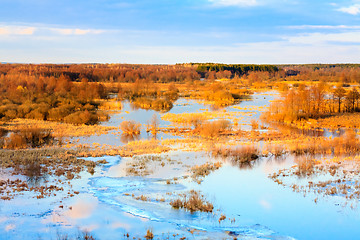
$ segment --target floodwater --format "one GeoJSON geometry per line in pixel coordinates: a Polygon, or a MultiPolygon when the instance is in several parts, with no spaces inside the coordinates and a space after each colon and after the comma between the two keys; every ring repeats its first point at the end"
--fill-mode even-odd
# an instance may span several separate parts
{"type": "MultiPolygon", "coordinates": [[[[151,229],[157,239],[178,239],[182,237],[189,239],[265,239],[357,239],[360,234],[360,212],[358,208],[344,207],[344,199],[340,196],[325,196],[315,203],[313,193],[304,194],[295,192],[274,182],[267,176],[281,169],[289,168],[295,164],[291,156],[282,158],[262,157],[250,167],[244,168],[225,162],[221,168],[202,179],[201,183],[193,181],[188,170],[191,166],[218,161],[205,152],[186,152],[176,150],[160,154],[160,161],[149,163],[150,171],[148,176],[128,176],[125,171],[135,159],[116,156],[105,156],[98,158],[87,158],[96,161],[104,158],[109,163],[97,167],[94,176],[84,171],[79,179],[71,180],[71,188],[80,193],[71,198],[65,197],[60,192],[55,196],[42,199],[34,198],[35,194],[28,192],[20,195],[9,201],[2,201],[0,207],[0,239],[72,239],[87,231],[97,239],[124,239],[128,232],[131,237],[144,238],[147,230],[151,229]],[[214,213],[193,213],[180,209],[173,209],[169,203],[181,194],[193,189],[201,192],[214,206],[214,213]],[[226,215],[225,221],[218,221],[221,215],[226,215]],[[135,199],[143,195],[147,201],[135,199]]],[[[245,114],[245,107],[267,106],[277,95],[273,92],[255,94],[252,100],[243,102],[238,105],[225,108],[226,111],[244,112],[242,129],[250,129],[250,119],[258,119],[262,112],[256,110],[251,114],[245,114]]],[[[131,109],[129,104],[125,103],[123,112],[112,116],[104,125],[117,126],[124,120],[136,120],[144,125],[156,113],[160,119],[161,114],[150,111],[131,109]]],[[[211,106],[207,106],[192,100],[178,99],[170,113],[211,111],[211,106]]],[[[106,136],[94,136],[80,140],[89,143],[95,141],[121,145],[120,136],[110,134],[106,136]]],[[[0,179],[7,177],[8,173],[0,171],[0,179]]],[[[167,126],[169,122],[161,120],[160,127],[167,126]]],[[[160,138],[173,138],[173,136],[164,134],[160,138]]],[[[143,133],[140,138],[147,139],[148,135],[143,133]]],[[[305,180],[294,178],[294,183],[305,180]]],[[[48,178],[49,184],[54,180],[48,178]]],[[[68,191],[65,184],[64,192],[68,191]]]]}

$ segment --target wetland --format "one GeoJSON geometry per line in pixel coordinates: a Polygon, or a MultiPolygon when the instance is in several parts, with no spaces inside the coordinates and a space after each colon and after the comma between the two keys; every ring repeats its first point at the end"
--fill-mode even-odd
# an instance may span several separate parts
{"type": "MultiPolygon", "coordinates": [[[[123,78],[132,74],[118,75],[118,82],[90,82],[64,75],[53,88],[56,98],[38,90],[50,86],[51,79],[42,79],[43,86],[34,87],[39,78],[34,76],[26,87],[13,73],[3,74],[0,79],[3,87],[10,78],[16,82],[6,88],[10,95],[1,98],[0,185],[0,239],[355,239],[360,233],[360,207],[360,152],[357,105],[360,97],[355,97],[358,86],[341,85],[334,79],[326,83],[313,80],[306,88],[303,84],[304,75],[288,76],[282,66],[243,72],[239,70],[217,71],[218,77],[209,80],[206,64],[197,68],[174,66],[172,72],[178,77],[165,82],[123,78]],[[23,102],[16,101],[19,91],[26,96],[23,102]]],[[[164,74],[162,81],[169,70],[167,66],[120,66],[133,74],[134,69],[164,74]]],[[[333,76],[338,70],[324,68],[315,74],[333,76]]],[[[113,66],[101,66],[105,73],[113,66]]],[[[291,66],[301,72],[302,67],[291,66]]],[[[356,65],[353,71],[359,71],[356,65]]]]}

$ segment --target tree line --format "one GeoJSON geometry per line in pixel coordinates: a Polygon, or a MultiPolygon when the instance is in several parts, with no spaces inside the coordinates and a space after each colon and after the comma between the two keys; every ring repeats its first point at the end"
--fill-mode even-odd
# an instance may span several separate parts
{"type": "Polygon", "coordinates": [[[282,122],[294,122],[303,119],[311,118],[315,119],[345,112],[356,112],[360,111],[359,105],[360,95],[359,91],[354,87],[347,90],[340,84],[334,87],[323,82],[307,87],[303,84],[301,84],[296,88],[292,88],[285,93],[282,99],[271,104],[269,112],[264,119],[282,122]]]}
{"type": "Polygon", "coordinates": [[[224,64],[210,63],[206,63],[204,64],[197,64],[197,68],[196,71],[203,75],[208,72],[212,71],[213,72],[220,72],[227,71],[231,72],[231,75],[234,76],[234,75],[241,76],[250,72],[269,72],[271,73],[279,71],[278,67],[274,65],[266,65],[244,64],[224,64]]]}

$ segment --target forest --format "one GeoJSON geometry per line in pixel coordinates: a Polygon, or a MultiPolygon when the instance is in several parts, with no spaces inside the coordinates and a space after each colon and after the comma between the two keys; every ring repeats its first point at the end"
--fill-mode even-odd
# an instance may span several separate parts
{"type": "Polygon", "coordinates": [[[360,74],[359,65],[354,64],[320,65],[232,65],[208,63],[204,64],[196,63],[189,64],[165,65],[94,64],[66,64],[62,65],[42,64],[0,64],[0,87],[1,97],[0,118],[5,119],[24,118],[57,121],[78,124],[93,124],[107,119],[107,115],[99,109],[101,103],[99,100],[109,98],[111,94],[117,94],[119,99],[128,99],[139,107],[167,111],[171,109],[174,101],[178,98],[179,94],[184,94],[216,102],[220,105],[229,105],[244,97],[249,88],[275,87],[287,92],[285,98],[279,106],[272,105],[273,112],[271,119],[291,121],[303,118],[324,116],[334,113],[358,111],[359,92],[354,88],[350,91],[346,91],[343,86],[360,82],[360,74]],[[317,83],[308,88],[300,81],[307,81],[317,83]],[[219,83],[219,79],[229,79],[219,83]],[[337,83],[337,87],[333,87],[332,83],[337,83]],[[199,79],[205,77],[204,81],[199,79]]]}

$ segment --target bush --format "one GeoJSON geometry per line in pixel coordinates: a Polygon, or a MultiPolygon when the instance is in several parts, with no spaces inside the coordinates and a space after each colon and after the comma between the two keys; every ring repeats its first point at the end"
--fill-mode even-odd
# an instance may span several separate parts
{"type": "Polygon", "coordinates": [[[17,117],[17,111],[13,109],[8,109],[10,110],[7,110],[4,114],[7,119],[13,119],[17,117]]]}
{"type": "Polygon", "coordinates": [[[56,121],[60,121],[62,120],[72,112],[72,111],[69,107],[69,105],[66,105],[62,106],[55,108],[49,110],[48,120],[56,121]]]}
{"type": "Polygon", "coordinates": [[[45,112],[39,109],[35,109],[33,110],[25,116],[26,118],[40,120],[45,120],[46,118],[46,113],[43,113],[45,112]]]}
{"type": "Polygon", "coordinates": [[[138,123],[134,121],[124,121],[120,124],[120,128],[123,132],[123,134],[128,135],[136,135],[140,134],[141,124],[138,123]]]}
{"type": "Polygon", "coordinates": [[[43,130],[36,128],[31,128],[29,129],[24,129],[16,133],[10,133],[12,134],[8,137],[4,139],[4,146],[2,147],[9,149],[20,149],[29,147],[33,148],[38,147],[40,147],[46,144],[50,144],[54,138],[49,130],[43,130]]]}
{"type": "Polygon", "coordinates": [[[79,111],[81,112],[76,112],[69,115],[64,118],[64,122],[74,124],[81,124],[92,125],[97,123],[98,121],[98,116],[95,114],[88,111],[79,111]]]}
{"type": "Polygon", "coordinates": [[[30,113],[33,109],[31,104],[25,103],[21,105],[20,105],[17,110],[17,117],[20,118],[25,118],[26,115],[30,113]]]}
{"type": "Polygon", "coordinates": [[[19,149],[26,148],[27,146],[27,142],[25,138],[19,134],[14,133],[10,133],[12,134],[7,138],[5,138],[4,143],[4,148],[11,149],[19,149]]]}

